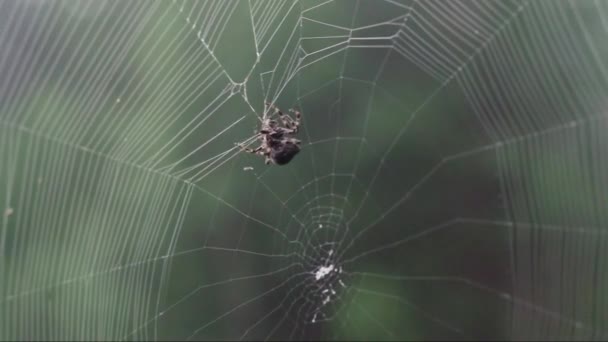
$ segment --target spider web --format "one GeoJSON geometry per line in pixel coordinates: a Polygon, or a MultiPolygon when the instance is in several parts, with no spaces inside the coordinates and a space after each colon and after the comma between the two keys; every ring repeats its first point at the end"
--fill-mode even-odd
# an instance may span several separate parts
{"type": "Polygon", "coordinates": [[[0,2],[0,295],[0,339],[54,340],[277,339],[603,339],[607,337],[606,211],[606,95],[608,88],[608,3],[603,1],[509,0],[483,1],[395,0],[373,1],[29,1],[0,2]],[[240,152],[236,143],[258,146],[254,134],[264,114],[264,102],[302,110],[302,151],[288,166],[264,166],[262,158],[240,152]]]}

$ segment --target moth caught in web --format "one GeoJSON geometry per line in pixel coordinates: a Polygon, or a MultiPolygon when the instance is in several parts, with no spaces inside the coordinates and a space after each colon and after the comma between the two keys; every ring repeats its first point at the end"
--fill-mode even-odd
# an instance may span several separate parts
{"type": "Polygon", "coordinates": [[[261,141],[261,145],[254,149],[242,147],[245,152],[251,153],[265,157],[265,164],[271,164],[284,165],[290,162],[300,151],[300,145],[301,141],[293,137],[298,133],[301,117],[301,112],[290,108],[289,112],[294,112],[295,119],[288,115],[283,113],[278,107],[266,102],[266,107],[274,110],[274,114],[269,116],[262,121],[260,130],[257,134],[261,141]],[[273,119],[273,115],[277,113],[281,123],[273,119]]]}

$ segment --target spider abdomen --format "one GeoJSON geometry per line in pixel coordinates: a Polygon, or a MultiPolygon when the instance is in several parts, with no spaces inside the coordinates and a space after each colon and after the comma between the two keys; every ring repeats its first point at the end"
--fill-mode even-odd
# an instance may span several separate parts
{"type": "Polygon", "coordinates": [[[296,144],[288,143],[286,144],[282,144],[271,150],[271,154],[270,156],[274,163],[279,165],[283,165],[289,163],[298,152],[299,154],[300,148],[296,144]]]}

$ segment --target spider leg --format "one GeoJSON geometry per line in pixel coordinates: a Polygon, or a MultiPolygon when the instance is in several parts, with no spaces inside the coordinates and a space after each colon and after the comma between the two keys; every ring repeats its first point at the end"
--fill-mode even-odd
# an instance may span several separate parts
{"type": "Polygon", "coordinates": [[[288,115],[286,115],[280,111],[278,111],[279,117],[281,120],[284,126],[288,129],[294,129],[295,125],[293,125],[294,123],[293,119],[288,115]]]}
{"type": "Polygon", "coordinates": [[[244,147],[243,145],[238,145],[246,152],[256,154],[263,149],[263,146],[260,146],[254,149],[244,147]]]}
{"type": "Polygon", "coordinates": [[[284,126],[289,129],[292,129],[292,124],[293,120],[287,115],[286,115],[276,106],[270,103],[266,102],[266,104],[269,108],[274,109],[274,113],[278,115],[284,126]]]}
{"type": "Polygon", "coordinates": [[[264,152],[262,153],[265,157],[265,164],[267,165],[271,163],[271,159],[270,156],[271,150],[270,148],[266,148],[264,152]]]}
{"type": "Polygon", "coordinates": [[[280,115],[278,116],[283,116],[283,114],[281,110],[276,106],[268,102],[265,103],[267,107],[274,110],[276,115],[277,112],[280,115]]]}
{"type": "Polygon", "coordinates": [[[301,112],[297,110],[291,109],[289,111],[294,113],[295,115],[295,120],[291,119],[291,116],[290,118],[293,122],[293,126],[295,131],[297,132],[299,129],[299,128],[301,121],[301,112]]]}
{"type": "Polygon", "coordinates": [[[279,112],[279,115],[282,121],[286,128],[290,129],[293,131],[290,133],[296,133],[300,130],[299,129],[301,118],[301,112],[293,109],[291,109],[288,111],[294,113],[295,117],[295,121],[290,115],[279,112]]]}
{"type": "Polygon", "coordinates": [[[285,134],[293,134],[297,133],[297,129],[292,129],[282,128],[282,133],[285,134]]]}

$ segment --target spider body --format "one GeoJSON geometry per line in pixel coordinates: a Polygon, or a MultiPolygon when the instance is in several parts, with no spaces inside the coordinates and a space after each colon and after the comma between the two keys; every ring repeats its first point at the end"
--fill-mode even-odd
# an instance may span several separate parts
{"type": "Polygon", "coordinates": [[[300,151],[300,146],[301,141],[293,137],[298,132],[301,118],[301,113],[292,109],[289,111],[295,113],[295,119],[292,119],[289,115],[285,114],[278,108],[266,102],[266,105],[275,110],[275,114],[277,114],[282,124],[282,127],[277,121],[272,119],[272,115],[264,120],[258,133],[259,138],[261,141],[261,145],[255,149],[243,148],[246,152],[264,156],[266,164],[271,164],[284,165],[290,162],[300,151]]]}
{"type": "Polygon", "coordinates": [[[297,143],[293,143],[289,140],[280,146],[271,149],[270,160],[274,163],[278,165],[284,165],[290,162],[296,154],[300,152],[300,149],[297,143]]]}

